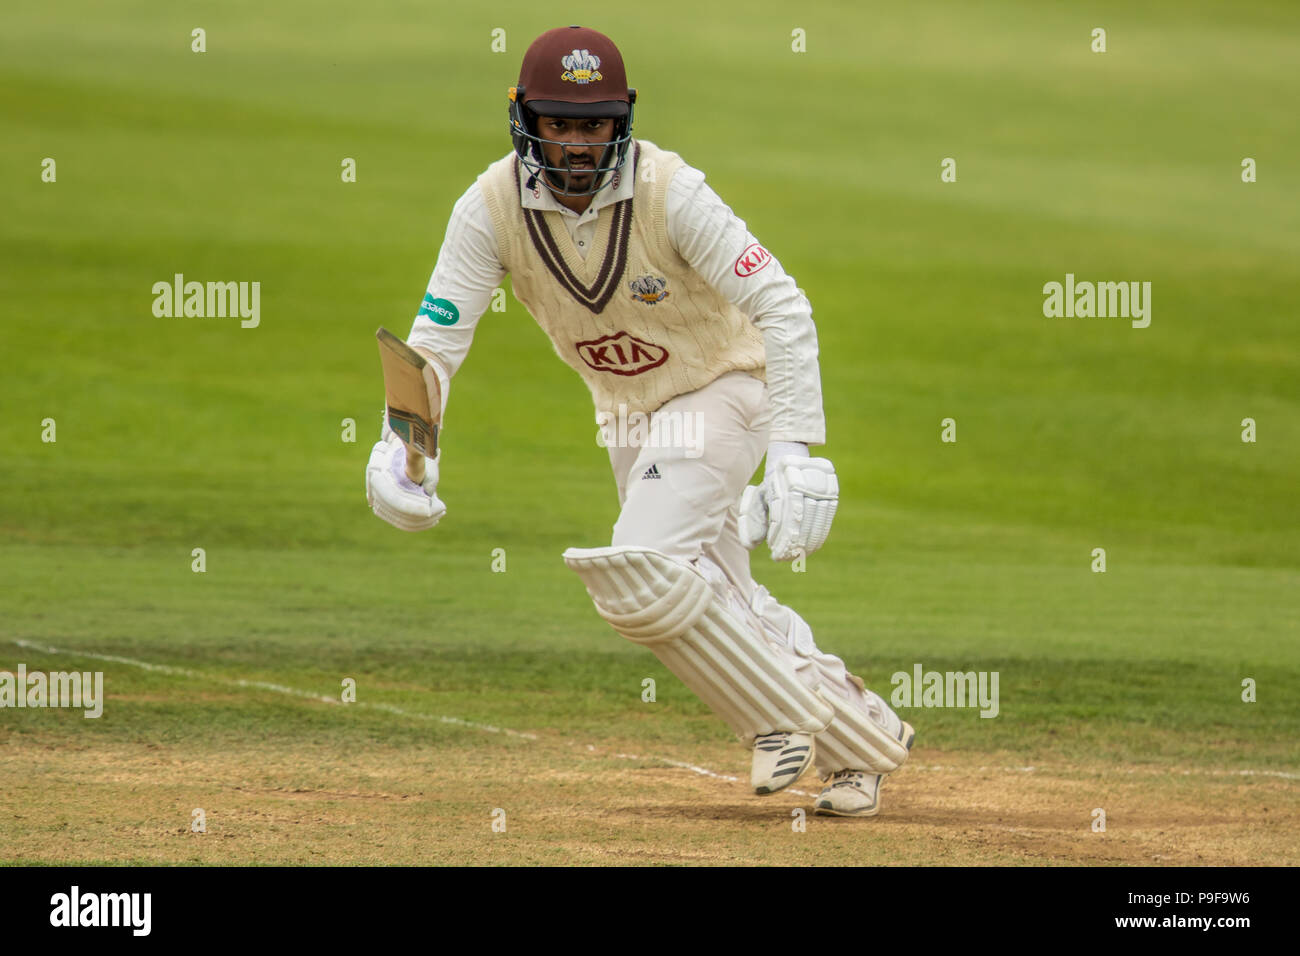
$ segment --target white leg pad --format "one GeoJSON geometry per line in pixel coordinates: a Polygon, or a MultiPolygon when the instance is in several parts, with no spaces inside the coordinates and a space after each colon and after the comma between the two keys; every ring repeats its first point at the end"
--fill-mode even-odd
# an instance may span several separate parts
{"type": "Polygon", "coordinates": [[[836,695],[827,695],[835,710],[834,719],[826,730],[816,736],[816,767],[823,779],[836,772],[848,769],[865,770],[885,775],[896,770],[906,761],[909,751],[900,737],[903,733],[903,722],[872,691],[864,691],[869,710],[865,713],[853,703],[836,695]],[[891,734],[890,725],[896,725],[891,734]]]}
{"type": "Polygon", "coordinates": [[[566,550],[564,562],[581,577],[599,613],[623,636],[647,648],[738,735],[746,739],[779,731],[816,734],[828,727],[835,712],[821,696],[801,682],[768,644],[760,627],[736,614],[695,567],[651,549],[626,546],[566,550]]]}
{"type": "Polygon", "coordinates": [[[853,769],[885,774],[896,770],[907,758],[908,750],[903,739],[903,721],[880,696],[867,689],[859,678],[849,673],[841,659],[817,649],[810,627],[797,613],[776,601],[764,587],[756,585],[752,602],[753,611],[759,617],[773,642],[787,647],[807,663],[798,669],[805,682],[816,686],[821,697],[832,705],[835,717],[827,729],[816,735],[815,762],[817,771],[824,779],[841,770],[853,769]]]}

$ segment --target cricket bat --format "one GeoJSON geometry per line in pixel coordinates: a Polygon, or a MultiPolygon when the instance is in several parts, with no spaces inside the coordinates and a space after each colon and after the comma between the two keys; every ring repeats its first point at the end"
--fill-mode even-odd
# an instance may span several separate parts
{"type": "Polygon", "coordinates": [[[406,446],[406,473],[408,478],[420,485],[425,479],[425,457],[435,458],[442,410],[441,389],[437,376],[425,358],[388,330],[382,327],[376,331],[383,372],[389,425],[406,446]]]}

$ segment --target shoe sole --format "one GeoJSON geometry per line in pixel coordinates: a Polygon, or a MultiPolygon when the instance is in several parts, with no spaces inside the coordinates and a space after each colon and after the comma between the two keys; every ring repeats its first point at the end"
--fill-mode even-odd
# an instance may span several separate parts
{"type": "Polygon", "coordinates": [[[833,808],[819,804],[814,808],[814,814],[822,816],[857,817],[870,817],[879,814],[879,800],[878,799],[874,807],[855,812],[837,810],[833,808]]]}
{"type": "MultiPolygon", "coordinates": [[[[814,814],[819,815],[849,817],[868,817],[877,815],[880,809],[879,788],[878,786],[876,802],[872,807],[857,811],[843,811],[835,809],[829,802],[818,802],[814,807],[814,814]]],[[[909,754],[915,740],[915,730],[906,722],[902,720],[899,738],[906,748],[909,754]]],[[[880,785],[883,786],[883,778],[880,785]]]]}

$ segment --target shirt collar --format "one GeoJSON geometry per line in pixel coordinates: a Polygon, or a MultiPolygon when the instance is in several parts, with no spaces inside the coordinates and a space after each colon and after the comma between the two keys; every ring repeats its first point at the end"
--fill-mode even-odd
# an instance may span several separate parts
{"type": "MultiPolygon", "coordinates": [[[[635,145],[630,143],[624,164],[613,175],[614,182],[601,189],[595,196],[582,216],[593,219],[605,206],[634,197],[634,172],[632,168],[635,145]]],[[[547,186],[538,180],[533,191],[527,188],[529,176],[527,167],[520,165],[520,201],[524,208],[558,211],[565,215],[580,218],[579,214],[562,205],[547,186]]]]}

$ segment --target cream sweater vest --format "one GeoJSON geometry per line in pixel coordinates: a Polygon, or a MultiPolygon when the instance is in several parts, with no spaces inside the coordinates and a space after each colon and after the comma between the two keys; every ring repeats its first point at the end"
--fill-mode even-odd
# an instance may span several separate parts
{"type": "Polygon", "coordinates": [[[520,204],[520,169],[513,153],[492,164],[478,179],[495,231],[501,263],[511,275],[514,294],[549,336],[557,354],[580,374],[590,389],[597,412],[652,412],[673,397],[702,388],[726,372],[739,369],[765,381],[764,336],[741,310],[718,294],[668,243],[664,197],[674,174],[684,163],[676,154],[639,139],[620,174],[635,176],[633,199],[607,205],[597,215],[593,247],[585,261],[578,253],[559,211],[526,209],[520,204]]]}

